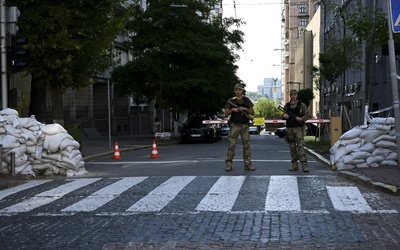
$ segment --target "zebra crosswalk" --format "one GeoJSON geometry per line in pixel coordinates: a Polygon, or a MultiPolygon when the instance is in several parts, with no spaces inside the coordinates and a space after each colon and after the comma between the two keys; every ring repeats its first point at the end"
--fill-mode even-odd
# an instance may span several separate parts
{"type": "Polygon", "coordinates": [[[20,214],[47,216],[56,215],[68,215],[88,212],[100,215],[124,215],[146,213],[184,213],[217,212],[245,213],[250,212],[265,213],[274,212],[311,213],[351,212],[360,213],[398,213],[400,210],[378,207],[369,200],[371,196],[365,195],[355,186],[338,185],[318,176],[169,176],[146,176],[142,177],[98,178],[87,178],[43,180],[33,180],[15,187],[0,191],[0,216],[12,216],[20,214]]]}

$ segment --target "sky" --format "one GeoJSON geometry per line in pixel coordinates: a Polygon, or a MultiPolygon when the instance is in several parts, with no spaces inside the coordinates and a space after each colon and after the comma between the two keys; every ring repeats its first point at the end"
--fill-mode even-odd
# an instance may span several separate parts
{"type": "Polygon", "coordinates": [[[281,27],[282,0],[223,0],[223,17],[234,17],[239,18],[247,23],[240,28],[244,33],[244,42],[242,46],[243,50],[235,52],[240,56],[240,61],[236,62],[239,67],[237,74],[246,84],[246,90],[254,92],[257,91],[257,87],[264,84],[264,78],[281,78],[281,53],[282,43],[281,36],[282,32],[281,27]],[[280,49],[275,52],[274,49],[280,49]]]}

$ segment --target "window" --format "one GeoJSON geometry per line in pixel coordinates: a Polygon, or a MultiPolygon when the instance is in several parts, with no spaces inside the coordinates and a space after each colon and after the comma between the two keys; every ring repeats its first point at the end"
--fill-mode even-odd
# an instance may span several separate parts
{"type": "Polygon", "coordinates": [[[307,20],[304,18],[300,18],[299,21],[299,25],[302,26],[306,26],[307,24],[307,20]]]}
{"type": "Polygon", "coordinates": [[[303,3],[301,3],[298,8],[299,8],[299,13],[307,13],[307,8],[305,4],[303,3]]]}
{"type": "Polygon", "coordinates": [[[299,29],[298,32],[298,38],[301,37],[302,33],[303,33],[303,29],[299,29]]]}

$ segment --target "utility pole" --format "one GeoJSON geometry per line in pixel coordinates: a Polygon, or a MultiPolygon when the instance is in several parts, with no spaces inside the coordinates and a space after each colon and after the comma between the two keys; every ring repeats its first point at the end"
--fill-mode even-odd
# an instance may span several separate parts
{"type": "Polygon", "coordinates": [[[6,1],[4,0],[0,0],[0,42],[1,64],[1,109],[3,109],[7,108],[8,104],[8,98],[7,100],[8,95],[7,90],[8,92],[7,83],[7,58],[6,29],[7,25],[6,18],[6,1]]]}
{"type": "Polygon", "coordinates": [[[390,70],[392,90],[393,102],[394,113],[395,123],[395,130],[397,149],[397,160],[399,167],[400,161],[400,108],[399,110],[400,104],[397,82],[398,76],[396,70],[395,53],[395,49],[392,31],[393,31],[392,26],[392,22],[393,24],[391,9],[392,11],[390,0],[387,0],[387,11],[388,27],[389,39],[388,44],[389,50],[390,70]]]}

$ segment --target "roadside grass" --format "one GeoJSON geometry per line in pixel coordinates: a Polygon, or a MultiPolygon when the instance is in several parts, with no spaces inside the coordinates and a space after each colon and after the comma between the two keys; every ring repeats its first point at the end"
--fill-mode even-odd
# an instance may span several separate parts
{"type": "Polygon", "coordinates": [[[329,140],[318,140],[320,139],[314,136],[305,136],[305,139],[304,137],[306,147],[312,149],[321,153],[328,153],[331,147],[331,144],[329,140]]]}

